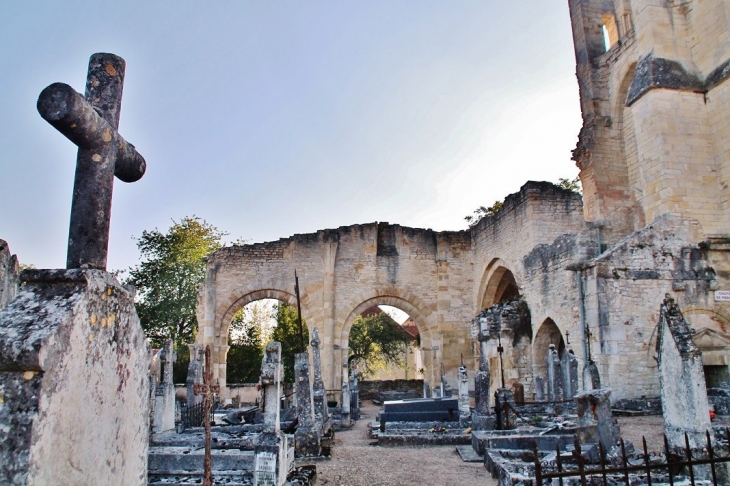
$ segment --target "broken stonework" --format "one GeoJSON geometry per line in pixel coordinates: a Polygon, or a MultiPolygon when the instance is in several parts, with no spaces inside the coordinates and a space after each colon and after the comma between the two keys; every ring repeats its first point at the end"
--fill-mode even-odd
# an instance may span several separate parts
{"type": "Polygon", "coordinates": [[[148,347],[130,295],[113,276],[103,270],[30,270],[23,273],[24,286],[10,305],[0,311],[0,477],[0,484],[116,484],[120,485],[145,484],[149,420],[148,347]]]}
{"type": "Polygon", "coordinates": [[[709,413],[710,408],[708,400],[701,353],[695,344],[692,335],[693,331],[684,318],[679,308],[668,293],[660,309],[660,317],[656,349],[656,358],[659,364],[661,394],[665,433],[671,447],[683,447],[685,443],[683,434],[687,433],[692,447],[701,447],[705,440],[705,432],[711,428],[709,413]]]}
{"type": "Polygon", "coordinates": [[[611,389],[600,389],[579,394],[574,397],[578,416],[578,428],[576,432],[581,443],[601,443],[605,451],[610,451],[612,447],[620,441],[620,428],[612,414],[610,401],[611,389]]]}
{"type": "Polygon", "coordinates": [[[8,305],[13,299],[17,293],[19,288],[19,265],[17,256],[11,254],[7,242],[0,239],[0,309],[8,305]]]}
{"type": "Polygon", "coordinates": [[[320,446],[321,430],[315,418],[312,396],[312,391],[309,376],[309,356],[307,352],[295,354],[295,367],[294,365],[296,387],[297,405],[296,404],[298,422],[295,434],[295,456],[300,457],[319,456],[321,452],[320,446]]]}

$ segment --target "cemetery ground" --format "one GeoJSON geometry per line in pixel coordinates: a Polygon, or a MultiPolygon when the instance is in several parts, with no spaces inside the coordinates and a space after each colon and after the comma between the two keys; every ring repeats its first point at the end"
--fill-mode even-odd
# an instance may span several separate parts
{"type": "Polygon", "coordinates": [[[462,486],[481,485],[496,485],[497,481],[487,472],[482,463],[471,463],[463,462],[453,446],[391,447],[371,445],[375,440],[368,438],[368,424],[374,420],[380,408],[369,401],[363,401],[360,408],[361,416],[353,425],[351,430],[337,431],[330,460],[317,461],[317,485],[339,486],[406,485],[458,485],[462,486]]]}
{"type": "MultiPolygon", "coordinates": [[[[376,442],[368,437],[368,424],[375,419],[380,407],[364,400],[361,405],[361,418],[354,423],[352,429],[337,432],[330,460],[317,461],[317,486],[369,486],[378,485],[387,486],[422,485],[497,486],[497,480],[492,478],[482,463],[471,463],[463,462],[452,446],[429,446],[387,447],[371,445],[376,442]]],[[[637,445],[641,443],[642,436],[646,438],[649,451],[659,451],[663,446],[663,420],[661,414],[647,416],[617,417],[623,438],[637,445]]],[[[730,425],[730,417],[717,417],[713,424],[730,425]]]]}

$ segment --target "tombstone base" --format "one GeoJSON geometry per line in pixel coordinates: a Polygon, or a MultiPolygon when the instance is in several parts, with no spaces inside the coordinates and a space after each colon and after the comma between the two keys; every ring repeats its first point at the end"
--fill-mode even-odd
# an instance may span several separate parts
{"type": "Polygon", "coordinates": [[[472,430],[494,430],[496,420],[494,415],[488,415],[478,414],[474,412],[471,417],[472,423],[472,430]]]}
{"type": "Polygon", "coordinates": [[[295,457],[299,458],[304,457],[315,457],[321,455],[321,432],[317,426],[302,426],[298,426],[294,436],[294,447],[295,457]]]}

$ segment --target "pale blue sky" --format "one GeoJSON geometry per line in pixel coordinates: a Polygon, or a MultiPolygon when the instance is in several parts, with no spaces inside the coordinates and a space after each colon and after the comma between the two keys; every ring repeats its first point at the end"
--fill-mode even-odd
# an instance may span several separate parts
{"type": "Polygon", "coordinates": [[[55,81],[66,82],[83,93],[88,57],[95,52],[112,52],[126,59],[127,67],[120,131],[148,161],[148,173],[136,184],[115,183],[109,261],[110,270],[135,265],[138,255],[133,237],[155,227],[165,230],[172,220],[195,214],[236,237],[258,242],[345,225],[382,221],[437,230],[459,230],[468,227],[462,217],[515,191],[527,180],[554,180],[578,174],[570,156],[581,124],[567,0],[318,1],[264,2],[242,1],[0,1],[0,235],[22,262],[49,269],[64,267],[76,148],[40,118],[34,106],[41,89],[55,81]]]}

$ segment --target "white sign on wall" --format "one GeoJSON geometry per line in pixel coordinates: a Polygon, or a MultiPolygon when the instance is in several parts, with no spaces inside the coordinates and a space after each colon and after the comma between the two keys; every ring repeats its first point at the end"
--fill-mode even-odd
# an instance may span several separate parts
{"type": "Polygon", "coordinates": [[[717,290],[715,291],[714,292],[714,300],[718,302],[730,302],[730,291],[726,290],[717,290]]]}

